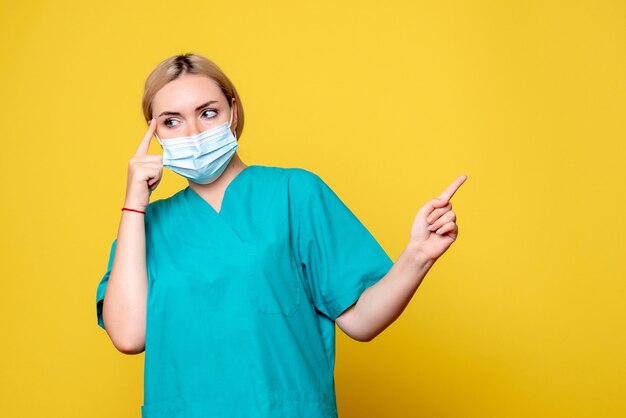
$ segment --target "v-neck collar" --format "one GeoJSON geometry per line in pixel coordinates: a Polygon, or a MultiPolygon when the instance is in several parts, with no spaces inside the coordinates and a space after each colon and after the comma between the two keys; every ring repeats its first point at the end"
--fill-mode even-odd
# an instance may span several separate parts
{"type": "Polygon", "coordinates": [[[192,189],[190,185],[186,186],[185,193],[189,199],[195,201],[197,207],[206,209],[216,215],[221,217],[224,212],[225,205],[229,194],[229,190],[233,184],[237,182],[241,177],[246,175],[245,173],[251,170],[256,165],[248,165],[232,179],[226,187],[223,194],[221,206],[219,212],[207,201],[201,196],[192,189]]]}

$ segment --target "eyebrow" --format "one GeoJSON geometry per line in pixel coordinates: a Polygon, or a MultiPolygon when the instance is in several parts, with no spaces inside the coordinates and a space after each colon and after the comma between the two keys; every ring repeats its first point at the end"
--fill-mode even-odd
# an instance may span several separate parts
{"type": "MultiPolygon", "coordinates": [[[[178,116],[182,115],[178,112],[166,111],[164,111],[157,117],[165,116],[163,115],[170,116],[178,116]]],[[[216,100],[211,100],[207,102],[195,108],[197,109],[194,110],[198,111],[207,106],[214,103],[218,103],[217,102],[216,100]]]]}

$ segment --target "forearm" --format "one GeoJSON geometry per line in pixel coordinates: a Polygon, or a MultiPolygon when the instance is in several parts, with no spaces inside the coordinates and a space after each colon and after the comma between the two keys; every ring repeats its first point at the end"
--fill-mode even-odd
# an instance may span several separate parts
{"type": "Polygon", "coordinates": [[[345,312],[337,321],[338,325],[351,337],[360,341],[369,341],[379,334],[399,317],[415,293],[427,273],[435,261],[426,258],[410,244],[401,254],[387,274],[375,284],[366,289],[355,304],[345,312]]]}
{"type": "Polygon", "coordinates": [[[114,344],[120,351],[130,354],[142,352],[145,341],[146,304],[147,296],[147,280],[144,215],[135,212],[123,211],[120,222],[114,259],[103,304],[103,317],[106,329],[114,344]]]}

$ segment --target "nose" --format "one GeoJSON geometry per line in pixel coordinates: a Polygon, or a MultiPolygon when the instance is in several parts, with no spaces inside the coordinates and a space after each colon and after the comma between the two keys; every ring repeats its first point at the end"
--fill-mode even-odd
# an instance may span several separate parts
{"type": "Polygon", "coordinates": [[[188,127],[188,131],[187,135],[189,136],[193,136],[198,134],[203,131],[202,130],[201,122],[198,120],[193,120],[189,122],[188,127]]]}

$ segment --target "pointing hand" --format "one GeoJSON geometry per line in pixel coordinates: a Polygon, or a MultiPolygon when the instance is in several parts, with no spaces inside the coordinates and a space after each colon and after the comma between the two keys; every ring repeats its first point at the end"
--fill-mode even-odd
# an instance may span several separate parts
{"type": "Polygon", "coordinates": [[[426,258],[430,260],[435,261],[447,250],[456,239],[458,235],[458,227],[455,222],[456,220],[456,214],[452,210],[452,206],[450,200],[459,187],[463,184],[468,177],[467,175],[461,175],[439,195],[438,199],[433,199],[427,202],[419,211],[413,223],[410,235],[410,241],[417,250],[423,253],[426,258]]]}
{"type": "Polygon", "coordinates": [[[156,154],[148,154],[149,145],[156,130],[157,123],[153,118],[150,123],[149,127],[129,163],[126,196],[124,206],[141,210],[145,210],[149,203],[149,198],[151,194],[160,182],[162,175],[162,155],[156,154]]]}

